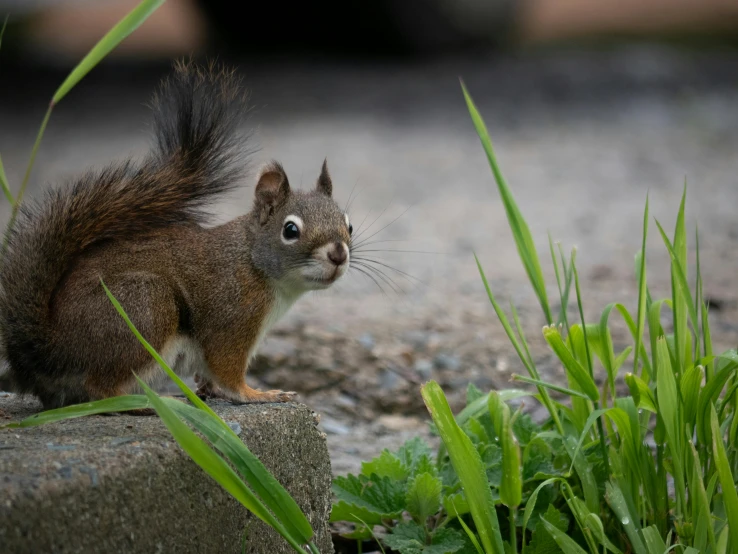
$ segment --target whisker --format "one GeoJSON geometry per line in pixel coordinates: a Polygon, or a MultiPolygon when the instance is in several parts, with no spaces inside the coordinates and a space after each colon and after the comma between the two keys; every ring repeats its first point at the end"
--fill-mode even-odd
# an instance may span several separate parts
{"type": "Polygon", "coordinates": [[[406,294],[405,290],[401,287],[390,277],[383,271],[366,263],[358,262],[358,265],[362,266],[365,269],[374,273],[377,277],[381,279],[391,287],[396,294],[400,294],[397,291],[399,290],[402,294],[406,294]]]}
{"type": "Polygon", "coordinates": [[[381,292],[386,296],[388,297],[387,293],[386,292],[381,286],[377,280],[368,272],[354,265],[353,265],[351,266],[350,266],[349,270],[355,270],[361,273],[373,281],[381,292]]]}
{"type": "Polygon", "coordinates": [[[429,286],[425,282],[418,278],[397,268],[377,260],[366,258],[353,259],[359,262],[366,262],[375,263],[382,266],[394,271],[400,275],[404,276],[408,280],[412,279],[425,286],[429,286]]]}
{"type": "MultiPolygon", "coordinates": [[[[351,198],[350,197],[350,201],[347,205],[346,210],[347,213],[350,210],[354,202],[363,191],[364,191],[365,187],[361,186],[357,192],[355,197],[351,198]]],[[[359,178],[357,178],[355,188],[359,182],[359,178]]]]}
{"type": "Polygon", "coordinates": [[[352,197],[355,190],[358,184],[359,180],[358,178],[357,178],[348,198],[344,209],[344,213],[347,213],[352,200],[352,197]]]}
{"type": "Polygon", "coordinates": [[[368,237],[367,237],[362,241],[354,245],[356,247],[363,245],[367,241],[381,232],[386,229],[394,223],[401,217],[410,209],[416,205],[414,204],[407,208],[400,214],[389,223],[368,237]]]}
{"type": "Polygon", "coordinates": [[[357,248],[355,245],[351,250],[352,253],[377,252],[387,252],[408,253],[427,254],[448,255],[449,253],[442,252],[428,251],[405,250],[387,249],[365,249],[357,248]]]}
{"type": "Polygon", "coordinates": [[[393,199],[394,201],[394,196],[393,196],[389,203],[380,213],[370,225],[365,229],[360,232],[355,236],[354,240],[358,240],[361,236],[363,234],[371,229],[373,225],[377,222],[392,204],[393,199]]]}

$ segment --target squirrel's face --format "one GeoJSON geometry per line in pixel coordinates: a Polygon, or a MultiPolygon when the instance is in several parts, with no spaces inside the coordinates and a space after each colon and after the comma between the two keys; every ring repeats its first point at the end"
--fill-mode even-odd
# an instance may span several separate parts
{"type": "Polygon", "coordinates": [[[291,191],[285,172],[279,164],[273,163],[263,169],[256,188],[253,215],[255,238],[251,254],[254,264],[283,289],[295,293],[327,288],[340,278],[349,269],[352,226],[347,215],[343,212],[332,198],[332,184],[325,162],[315,189],[310,191],[291,191]]]}

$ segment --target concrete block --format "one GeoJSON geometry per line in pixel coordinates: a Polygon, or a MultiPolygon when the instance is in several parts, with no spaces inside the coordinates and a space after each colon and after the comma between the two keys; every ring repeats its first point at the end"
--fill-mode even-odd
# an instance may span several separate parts
{"type": "MultiPolygon", "coordinates": [[[[294,552],[280,536],[248,512],[186,456],[156,416],[90,416],[26,429],[0,429],[0,552],[10,554],[35,553],[209,553],[243,552],[270,554],[294,552]]],[[[331,504],[331,468],[324,437],[316,427],[316,415],[304,405],[280,404],[235,406],[225,402],[212,402],[213,409],[238,432],[247,445],[293,496],[312,524],[321,554],[334,552],[327,523],[331,504]]],[[[26,417],[41,409],[36,401],[0,392],[0,424],[26,417]]]]}

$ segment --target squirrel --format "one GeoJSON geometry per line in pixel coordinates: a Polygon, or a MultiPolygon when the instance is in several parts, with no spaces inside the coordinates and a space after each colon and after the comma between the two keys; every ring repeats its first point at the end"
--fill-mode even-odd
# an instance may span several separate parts
{"type": "Polygon", "coordinates": [[[238,403],[288,402],[297,395],[293,392],[255,390],[245,383],[247,367],[265,333],[306,292],[330,287],[349,269],[352,227],[348,217],[332,198],[332,182],[325,160],[313,190],[292,190],[282,165],[271,161],[259,173],[251,211],[222,225],[207,227],[207,207],[215,198],[236,188],[254,152],[242,128],[248,109],[247,96],[233,69],[179,61],[153,97],[154,148],[140,163],[129,160],[87,173],[60,188],[50,190],[40,202],[21,205],[16,225],[7,233],[7,248],[0,272],[0,344],[7,360],[9,381],[16,392],[36,395],[46,409],[126,394],[136,389],[135,375],[150,381],[160,369],[124,322],[104,292],[101,279],[122,306],[137,329],[178,374],[194,374],[199,396],[225,398],[238,403]]]}

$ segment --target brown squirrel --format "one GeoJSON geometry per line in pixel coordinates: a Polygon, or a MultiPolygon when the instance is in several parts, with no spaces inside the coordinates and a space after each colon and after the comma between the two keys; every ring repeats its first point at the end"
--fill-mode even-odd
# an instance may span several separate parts
{"type": "Polygon", "coordinates": [[[264,392],[249,387],[244,380],[248,364],[264,334],[304,292],[330,287],[349,267],[352,227],[347,216],[332,199],[332,184],[325,161],[314,191],[292,190],[281,164],[272,161],[259,174],[252,211],[221,226],[205,227],[207,205],[219,195],[235,189],[253,151],[241,129],[247,108],[245,93],[232,70],[179,61],[172,75],[164,80],[153,101],[155,148],[142,162],[127,161],[84,175],[65,187],[50,191],[42,201],[21,206],[16,226],[9,232],[7,252],[0,269],[0,341],[7,360],[9,379],[15,391],[37,395],[46,409],[124,394],[136,388],[134,373],[147,380],[161,370],[132,334],[103,291],[101,279],[119,301],[138,330],[178,373],[194,372],[200,396],[222,396],[237,402],[287,402],[296,394],[276,390],[264,392]]]}

